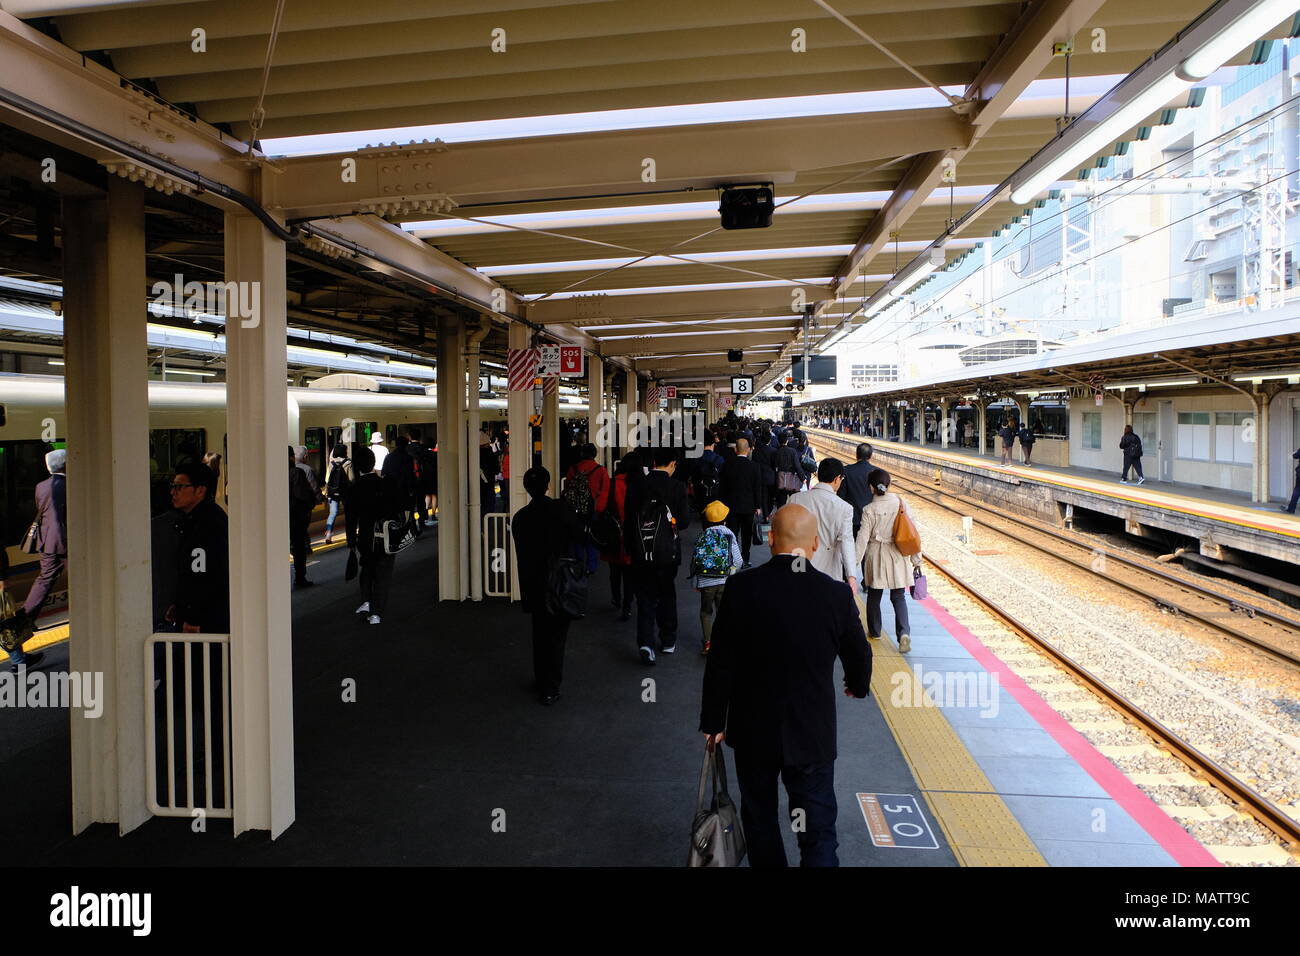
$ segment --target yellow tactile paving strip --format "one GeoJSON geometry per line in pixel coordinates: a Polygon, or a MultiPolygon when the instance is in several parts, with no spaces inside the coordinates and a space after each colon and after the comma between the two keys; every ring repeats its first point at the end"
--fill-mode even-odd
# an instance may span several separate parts
{"type": "MultiPolygon", "coordinates": [[[[52,645],[68,639],[70,635],[69,625],[65,623],[39,632],[30,640],[25,643],[23,648],[26,653],[30,653],[52,645]]],[[[342,536],[337,536],[328,546],[322,542],[312,542],[312,554],[346,547],[346,539],[342,536]]],[[[8,654],[0,649],[0,662],[8,660],[8,654]]]]}
{"type": "MultiPolygon", "coordinates": [[[[69,625],[65,623],[36,633],[31,639],[24,643],[23,648],[24,652],[28,654],[68,639],[69,635],[69,625]]],[[[0,650],[0,661],[6,661],[10,658],[8,654],[0,650]]]]}
{"type": "MultiPolygon", "coordinates": [[[[1046,862],[937,706],[893,706],[890,700],[896,688],[913,683],[913,673],[888,637],[871,642],[873,653],[872,691],[899,747],[911,767],[929,807],[945,835],[952,851],[962,866],[1047,866],[1046,862]]],[[[933,702],[922,686],[907,694],[910,701],[916,693],[933,702]]]]}

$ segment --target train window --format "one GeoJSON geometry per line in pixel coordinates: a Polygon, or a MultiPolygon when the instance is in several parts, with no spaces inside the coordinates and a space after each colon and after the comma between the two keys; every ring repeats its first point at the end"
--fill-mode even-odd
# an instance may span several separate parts
{"type": "Polygon", "coordinates": [[[398,433],[398,426],[394,424],[385,425],[385,441],[390,447],[394,446],[398,433]]]}
{"type": "MultiPolygon", "coordinates": [[[[35,517],[34,491],[37,484],[49,476],[43,456],[55,447],[66,447],[66,442],[59,440],[52,445],[41,440],[17,440],[0,442],[0,489],[3,524],[0,532],[3,536],[2,546],[15,545],[35,517]]],[[[21,555],[21,560],[27,560],[27,555],[21,555]]]]}
{"type": "Polygon", "coordinates": [[[171,508],[169,485],[176,468],[191,461],[201,461],[207,448],[205,429],[179,429],[151,429],[149,433],[150,457],[149,464],[151,491],[151,511],[153,515],[162,514],[171,508]]]}
{"type": "Polygon", "coordinates": [[[305,430],[304,443],[307,449],[307,457],[306,462],[315,473],[317,477],[318,485],[322,485],[324,480],[324,451],[325,429],[321,427],[310,427],[305,430]]]}

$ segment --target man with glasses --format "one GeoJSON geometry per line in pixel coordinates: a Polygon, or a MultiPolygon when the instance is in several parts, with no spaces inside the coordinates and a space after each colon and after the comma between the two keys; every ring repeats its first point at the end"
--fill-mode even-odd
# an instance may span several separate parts
{"type": "Polygon", "coordinates": [[[173,559],[176,569],[173,600],[164,618],[179,625],[181,631],[188,633],[229,633],[229,572],[227,515],[214,500],[216,477],[210,468],[200,462],[189,462],[179,467],[170,487],[171,500],[175,511],[177,549],[173,559]]]}

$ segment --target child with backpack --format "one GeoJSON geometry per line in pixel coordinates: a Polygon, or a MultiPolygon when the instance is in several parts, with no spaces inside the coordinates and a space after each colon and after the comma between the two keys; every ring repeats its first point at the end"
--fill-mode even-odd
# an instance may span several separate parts
{"type": "Polygon", "coordinates": [[[723,524],[730,510],[721,500],[713,500],[703,510],[704,529],[696,541],[692,557],[691,572],[693,583],[701,598],[700,621],[703,635],[701,653],[707,655],[710,649],[712,628],[728,576],[740,568],[742,561],[741,549],[734,533],[723,524]]]}

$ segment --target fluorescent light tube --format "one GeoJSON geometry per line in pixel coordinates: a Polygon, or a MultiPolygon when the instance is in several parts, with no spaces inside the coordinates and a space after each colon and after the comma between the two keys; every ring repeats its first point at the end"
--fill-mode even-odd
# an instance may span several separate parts
{"type": "Polygon", "coordinates": [[[1027,203],[1070,170],[1082,164],[1148,115],[1171,100],[1181,91],[1190,87],[1191,82],[1171,73],[1161,78],[1098,124],[1034,173],[1011,189],[1011,201],[1017,204],[1027,203]]]}
{"type": "Polygon", "coordinates": [[[1293,16],[1297,10],[1294,0],[1264,0],[1255,5],[1227,27],[1189,56],[1180,64],[1179,73],[1188,80],[1202,80],[1209,76],[1235,54],[1281,22],[1293,16]]]}

